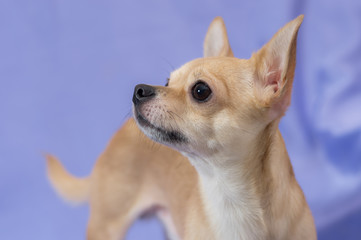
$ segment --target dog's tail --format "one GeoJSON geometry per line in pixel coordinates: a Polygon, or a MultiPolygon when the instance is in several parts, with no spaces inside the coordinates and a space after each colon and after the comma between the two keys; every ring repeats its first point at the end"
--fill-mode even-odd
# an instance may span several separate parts
{"type": "Polygon", "coordinates": [[[47,168],[48,178],[58,194],[63,198],[68,201],[74,204],[79,204],[84,202],[88,200],[90,191],[90,177],[83,178],[79,178],[75,177],[68,173],[60,162],[57,158],[51,155],[46,155],[47,163],[47,168]]]}

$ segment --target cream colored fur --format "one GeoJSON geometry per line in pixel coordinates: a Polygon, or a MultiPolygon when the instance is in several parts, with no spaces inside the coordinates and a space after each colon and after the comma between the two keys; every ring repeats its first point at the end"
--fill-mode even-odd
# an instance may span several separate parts
{"type": "Polygon", "coordinates": [[[77,179],[69,175],[53,156],[47,156],[49,178],[57,191],[64,197],[71,200],[89,202],[91,211],[87,234],[89,240],[123,239],[128,227],[141,213],[150,208],[155,208],[160,219],[164,222],[170,239],[239,239],[312,240],[317,238],[312,216],[302,191],[297,183],[278,125],[290,102],[295,65],[297,32],[304,17],[300,16],[284,27],[260,50],[247,60],[233,57],[223,20],[218,16],[210,25],[204,43],[204,58],[193,60],[172,73],[168,87],[150,86],[155,94],[134,106],[135,121],[131,118],[115,135],[97,162],[90,177],[83,179],[77,179]],[[194,86],[200,81],[205,82],[213,93],[203,102],[196,101],[193,95],[194,86]],[[143,133],[155,141],[149,140],[143,133]]]}

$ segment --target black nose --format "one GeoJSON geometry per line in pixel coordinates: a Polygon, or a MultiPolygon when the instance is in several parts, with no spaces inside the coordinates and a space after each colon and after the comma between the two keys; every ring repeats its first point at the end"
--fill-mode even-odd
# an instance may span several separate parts
{"type": "Polygon", "coordinates": [[[137,104],[141,102],[144,102],[150,99],[156,95],[155,88],[151,86],[143,84],[137,84],[134,90],[133,101],[134,104],[137,104]]]}

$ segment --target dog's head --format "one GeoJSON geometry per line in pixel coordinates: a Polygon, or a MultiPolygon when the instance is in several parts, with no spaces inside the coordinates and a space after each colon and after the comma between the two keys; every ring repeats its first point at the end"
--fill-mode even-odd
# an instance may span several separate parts
{"type": "Polygon", "coordinates": [[[167,86],[153,86],[141,84],[135,87],[133,99],[135,119],[143,132],[153,140],[172,147],[186,154],[203,158],[221,151],[225,151],[246,146],[250,139],[272,122],[277,122],[283,115],[290,102],[291,92],[295,66],[297,33],[304,16],[300,16],[278,31],[272,39],[248,60],[234,58],[228,39],[225,27],[222,19],[218,17],[212,22],[207,32],[204,44],[204,58],[197,59],[187,63],[177,70],[171,73],[167,86]]]}

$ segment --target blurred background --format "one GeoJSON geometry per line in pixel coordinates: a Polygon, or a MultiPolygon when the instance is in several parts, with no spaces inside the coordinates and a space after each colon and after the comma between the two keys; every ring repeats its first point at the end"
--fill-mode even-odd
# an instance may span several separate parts
{"type": "MultiPolygon", "coordinates": [[[[1,0],[0,8],[0,239],[32,239],[43,240],[84,239],[88,213],[88,206],[72,207],[63,202],[54,192],[47,181],[43,153],[50,152],[58,156],[70,172],[79,176],[84,176],[89,174],[98,155],[102,152],[110,138],[130,115],[133,87],[139,83],[164,85],[170,72],[188,61],[202,56],[203,39],[209,24],[215,16],[222,16],[227,26],[231,45],[236,56],[240,58],[247,58],[269,40],[278,29],[300,14],[306,14],[298,38],[298,58],[292,104],[280,126],[286,142],[298,180],[304,191],[316,221],[319,239],[323,240],[344,239],[361,239],[361,2],[349,0],[291,0],[223,1],[219,0],[203,1],[125,1],[105,0],[101,1],[85,0],[1,0]]],[[[136,222],[128,232],[127,240],[164,239],[162,227],[155,218],[136,222]]]]}

